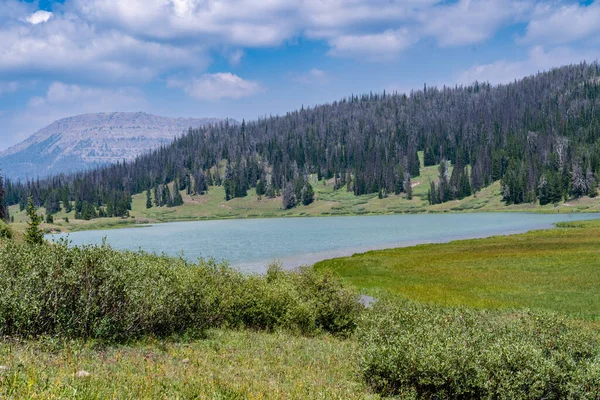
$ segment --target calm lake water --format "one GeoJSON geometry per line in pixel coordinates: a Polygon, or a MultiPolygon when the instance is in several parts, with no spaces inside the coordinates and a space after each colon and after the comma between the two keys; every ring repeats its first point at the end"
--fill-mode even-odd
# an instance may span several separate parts
{"type": "MultiPolygon", "coordinates": [[[[201,257],[227,260],[232,265],[250,272],[264,272],[268,264],[274,260],[280,260],[286,268],[315,263],[320,260],[363,252],[368,250],[398,247],[425,243],[444,242],[458,239],[473,238],[520,233],[535,229],[551,228],[555,222],[600,218],[598,214],[556,214],[492,213],[473,213],[469,214],[433,214],[337,217],[224,220],[168,223],[152,225],[141,228],[131,228],[112,230],[75,232],[67,236],[75,245],[86,244],[100,244],[105,237],[110,245],[117,249],[142,250],[171,255],[181,255],[194,261],[201,257]]],[[[53,240],[66,235],[49,235],[53,240]]]]}

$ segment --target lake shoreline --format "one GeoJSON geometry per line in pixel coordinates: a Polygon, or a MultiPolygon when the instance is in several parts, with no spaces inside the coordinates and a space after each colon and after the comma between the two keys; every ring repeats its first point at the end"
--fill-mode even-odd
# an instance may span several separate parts
{"type": "Polygon", "coordinates": [[[179,218],[154,220],[130,218],[102,218],[91,220],[81,224],[65,226],[60,223],[52,224],[42,224],[42,228],[47,234],[71,233],[98,230],[107,230],[133,228],[141,228],[168,223],[189,222],[242,220],[308,218],[353,217],[362,217],[404,215],[437,215],[460,214],[519,214],[562,215],[575,214],[579,215],[600,214],[600,211],[594,210],[589,211],[576,209],[567,211],[563,209],[550,210],[541,208],[537,209],[496,210],[446,210],[442,211],[432,210],[396,213],[392,212],[346,213],[338,213],[278,215],[272,215],[240,216],[236,215],[228,216],[219,216],[184,218],[179,218]]]}
{"type": "Polygon", "coordinates": [[[228,261],[230,265],[249,271],[264,271],[268,265],[279,260],[286,269],[315,264],[320,261],[373,251],[460,240],[504,236],[551,228],[557,222],[597,219],[600,215],[588,213],[552,214],[522,213],[431,213],[419,214],[330,217],[325,216],[309,218],[291,217],[256,219],[232,219],[197,221],[182,221],[143,225],[144,230],[132,225],[131,230],[115,229],[99,231],[86,231],[46,235],[53,240],[66,236],[76,245],[101,243],[104,238],[117,249],[128,250],[141,250],[174,256],[184,256],[189,260],[212,258],[228,261]]]}

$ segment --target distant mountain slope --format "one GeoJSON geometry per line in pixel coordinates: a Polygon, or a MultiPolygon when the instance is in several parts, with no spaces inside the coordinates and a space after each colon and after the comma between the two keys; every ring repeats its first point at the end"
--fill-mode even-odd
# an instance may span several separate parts
{"type": "Polygon", "coordinates": [[[42,129],[23,142],[0,153],[0,168],[4,174],[14,179],[33,178],[76,171],[124,160],[132,160],[139,155],[169,143],[176,137],[180,136],[190,128],[197,128],[222,121],[215,118],[171,118],[157,116],[141,112],[133,113],[116,112],[112,113],[85,114],[59,120],[42,129]]]}

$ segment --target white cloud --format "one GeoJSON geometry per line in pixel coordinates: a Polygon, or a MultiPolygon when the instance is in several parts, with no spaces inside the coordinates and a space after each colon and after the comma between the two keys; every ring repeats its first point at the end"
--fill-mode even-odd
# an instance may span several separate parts
{"type": "Polygon", "coordinates": [[[458,2],[444,5],[425,11],[420,17],[423,27],[424,34],[436,37],[441,46],[454,46],[478,43],[488,39],[504,24],[523,18],[526,13],[531,10],[531,4],[523,1],[503,0],[459,0],[458,2]]]}
{"type": "Polygon", "coordinates": [[[23,73],[46,74],[54,79],[93,83],[100,81],[141,82],[176,73],[204,70],[214,50],[233,48],[238,50],[223,54],[233,67],[239,64],[246,48],[273,47],[301,37],[324,41],[330,45],[329,55],[377,60],[390,60],[425,37],[434,36],[442,46],[474,43],[486,40],[503,25],[519,19],[531,0],[461,0],[450,4],[436,0],[304,0],[295,2],[284,0],[69,0],[55,9],[53,13],[35,9],[35,5],[14,0],[4,0],[0,13],[0,72],[14,76],[23,73]]]}
{"type": "Polygon", "coordinates": [[[318,68],[314,68],[303,74],[298,74],[292,75],[292,79],[297,82],[304,84],[326,84],[329,80],[328,73],[318,68]]]}
{"type": "Polygon", "coordinates": [[[189,81],[172,78],[168,80],[168,87],[182,88],[189,96],[199,100],[210,101],[217,101],[228,98],[233,99],[238,99],[254,95],[260,91],[261,87],[257,82],[246,80],[232,73],[216,73],[212,74],[205,74],[198,78],[193,78],[189,81]]]}
{"type": "Polygon", "coordinates": [[[365,57],[371,60],[383,60],[392,58],[402,51],[414,44],[417,39],[408,29],[402,29],[398,30],[388,30],[384,32],[375,34],[355,35],[344,35],[331,40],[329,42],[332,48],[329,53],[332,55],[346,57],[365,57]]]}
{"type": "Polygon", "coordinates": [[[562,5],[557,8],[547,5],[539,5],[532,19],[529,23],[523,41],[530,43],[547,43],[562,44],[591,37],[600,34],[600,2],[596,1],[588,5],[578,4],[562,5]]]}
{"type": "Polygon", "coordinates": [[[0,71],[6,74],[19,75],[27,72],[38,75],[48,74],[69,79],[95,81],[116,81],[139,82],[146,81],[165,71],[184,66],[190,68],[205,68],[206,60],[202,54],[202,49],[194,46],[178,47],[136,38],[114,30],[99,30],[76,19],[65,18],[54,18],[43,24],[0,27],[0,71]]]}
{"type": "Polygon", "coordinates": [[[456,82],[462,84],[472,84],[474,81],[496,83],[507,83],[526,76],[551,69],[551,68],[571,63],[578,63],[584,60],[591,62],[597,60],[600,56],[600,49],[596,50],[576,50],[566,47],[555,48],[547,51],[541,46],[536,46],[529,50],[528,56],[525,60],[515,61],[500,60],[489,64],[476,65],[460,73],[457,77],[456,82]]]}
{"type": "Polygon", "coordinates": [[[24,19],[31,24],[35,25],[46,22],[53,16],[52,12],[50,12],[42,10],[38,10],[29,16],[24,19]]]}

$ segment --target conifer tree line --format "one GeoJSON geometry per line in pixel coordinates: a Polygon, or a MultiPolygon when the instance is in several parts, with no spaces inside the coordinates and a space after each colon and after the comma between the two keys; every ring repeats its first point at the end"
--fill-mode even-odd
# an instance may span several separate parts
{"type": "Polygon", "coordinates": [[[70,175],[26,182],[6,182],[6,203],[24,205],[30,195],[35,204],[54,211],[71,201],[80,205],[84,215],[87,203],[99,215],[101,208],[106,215],[126,215],[131,206],[131,195],[147,192],[147,206],[172,206],[180,203],[180,190],[192,195],[202,195],[211,185],[224,186],[226,200],[246,196],[249,189],[254,188],[259,196],[283,196],[283,208],[304,203],[301,186],[312,191],[308,177],[330,180],[337,190],[347,190],[357,195],[373,193],[411,195],[411,179],[419,174],[418,151],[423,151],[425,166],[440,165],[440,174],[429,190],[429,201],[434,204],[468,196],[496,181],[501,181],[504,201],[508,203],[538,202],[546,204],[570,197],[595,196],[600,169],[600,66],[596,63],[583,63],[554,69],[503,86],[477,82],[468,86],[434,88],[427,87],[409,94],[368,94],[346,98],[341,101],[239,124],[227,122],[192,130],[170,144],[130,162],[116,164],[70,175]]]}

